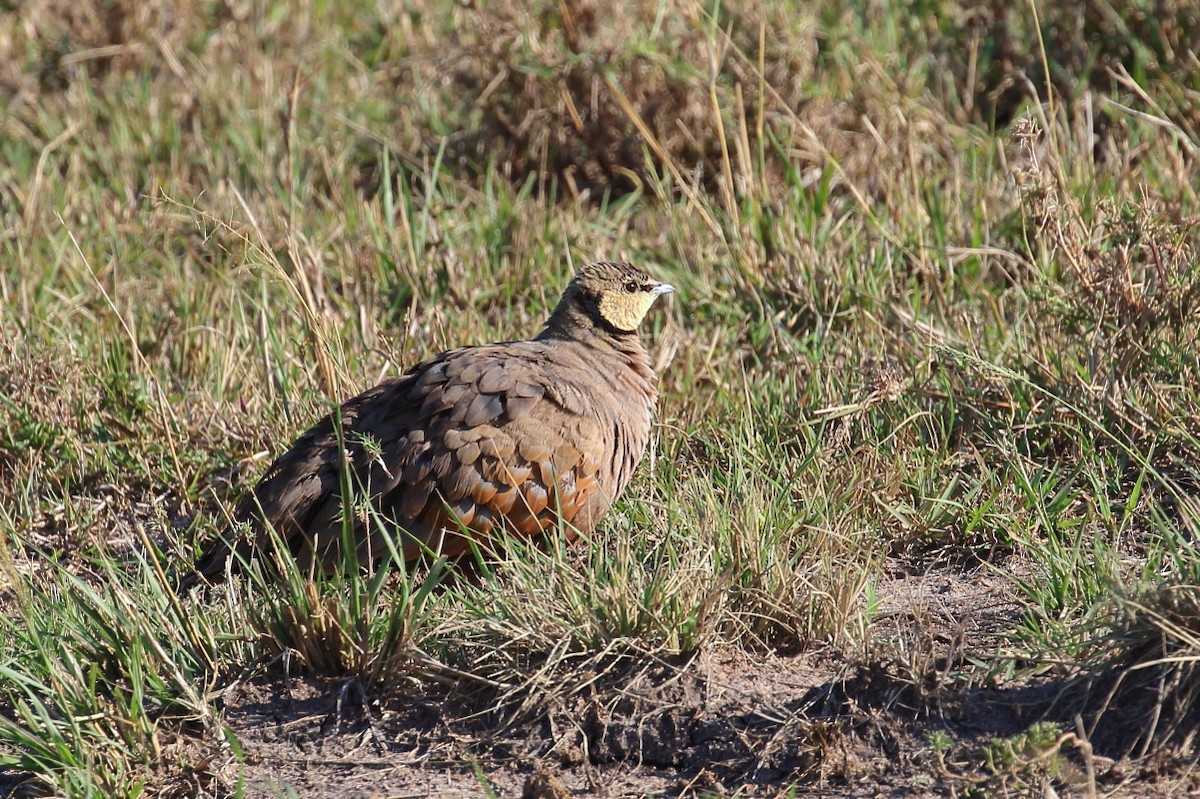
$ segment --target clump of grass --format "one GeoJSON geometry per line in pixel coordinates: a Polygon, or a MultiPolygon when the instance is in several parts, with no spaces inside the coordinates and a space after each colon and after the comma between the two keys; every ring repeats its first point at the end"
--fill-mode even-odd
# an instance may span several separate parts
{"type": "Polygon", "coordinates": [[[1083,736],[1082,729],[1071,733],[1055,722],[1039,720],[1018,733],[1001,737],[993,737],[973,752],[971,757],[981,762],[980,772],[973,773],[960,761],[952,761],[954,742],[939,731],[928,733],[925,737],[954,795],[978,799],[998,795],[1057,795],[1057,790],[1063,788],[1086,790],[1089,796],[1097,796],[1096,761],[1090,741],[1083,736]]]}
{"type": "Polygon", "coordinates": [[[1063,279],[1046,285],[1038,296],[1046,324],[1037,354],[1039,364],[1061,383],[1071,383],[1113,404],[1146,403],[1155,386],[1169,387],[1195,379],[1194,366],[1187,355],[1197,344],[1197,332],[1192,320],[1200,301],[1200,272],[1197,268],[1197,221],[1172,215],[1153,197],[1119,206],[1111,201],[1101,201],[1085,215],[1081,206],[1066,191],[1052,164],[1044,164],[1035,144],[1041,133],[1030,121],[1018,135],[1024,159],[1019,178],[1027,188],[1023,191],[1030,259],[1048,259],[1063,279]],[[1071,349],[1053,353],[1049,342],[1069,342],[1071,349]]]}
{"type": "MultiPolygon", "coordinates": [[[[393,567],[391,557],[365,572],[351,548],[347,548],[346,562],[330,577],[303,571],[292,556],[283,548],[273,551],[274,569],[252,569],[252,579],[243,588],[252,599],[250,621],[258,632],[262,658],[269,658],[277,653],[287,655],[289,665],[307,673],[353,678],[370,690],[392,690],[414,678],[431,673],[436,679],[439,664],[421,650],[432,635],[444,596],[434,595],[445,573],[445,562],[436,559],[429,569],[393,567]]],[[[394,530],[380,529],[380,536],[394,536],[394,530]]]]}
{"type": "Polygon", "coordinates": [[[1103,201],[1087,212],[1068,192],[1061,175],[1036,152],[1037,129],[1035,125],[1018,134],[1026,159],[1023,164],[1029,257],[1041,261],[1059,277],[1034,291],[1037,323],[1032,329],[1031,350],[1021,368],[1029,378],[1015,386],[1034,410],[1024,434],[1034,458],[1118,457],[1125,465],[1101,481],[1110,502],[1129,495],[1148,473],[1146,488],[1155,501],[1173,504],[1172,497],[1187,490],[1192,478],[1178,465],[1196,457],[1196,419],[1183,410],[1196,402],[1195,384],[1200,377],[1193,353],[1200,339],[1192,321],[1200,294],[1200,271],[1196,266],[1196,222],[1171,217],[1151,198],[1119,208],[1103,201]],[[1076,417],[1079,423],[1062,425],[1062,414],[1076,417]]]}
{"type": "Polygon", "coordinates": [[[186,9],[170,9],[162,5],[118,1],[105,4],[57,2],[44,3],[31,13],[20,15],[21,23],[11,25],[11,35],[5,37],[0,54],[7,69],[12,71],[5,78],[33,93],[63,91],[80,73],[89,72],[94,75],[137,71],[148,68],[168,68],[163,54],[185,49],[196,32],[214,24],[218,20],[206,16],[207,8],[197,6],[186,9]],[[38,69],[24,72],[21,67],[28,60],[33,60],[38,69]]]}
{"type": "MultiPolygon", "coordinates": [[[[0,571],[15,590],[0,621],[6,651],[0,661],[0,767],[23,770],[57,796],[133,796],[157,780],[170,780],[188,765],[164,750],[163,738],[174,734],[186,719],[199,719],[207,747],[219,746],[219,725],[204,695],[217,655],[225,649],[217,640],[227,632],[222,621],[191,616],[165,586],[161,570],[145,559],[123,572],[112,561],[98,561],[95,575],[85,579],[53,563],[36,578],[17,571],[8,531],[0,542],[0,571]]],[[[192,747],[193,764],[202,768],[204,747],[192,747]]]]}
{"type": "MultiPolygon", "coordinates": [[[[1080,655],[1080,667],[1096,681],[1092,725],[1127,753],[1145,757],[1157,744],[1168,740],[1181,747],[1177,755],[1186,758],[1192,752],[1196,721],[1193,709],[1200,694],[1200,559],[1188,533],[1160,514],[1155,527],[1162,535],[1139,577],[1113,582],[1109,596],[1099,605],[1080,655]]],[[[1195,509],[1190,509],[1189,518],[1194,525],[1195,509]]]]}
{"type": "Polygon", "coordinates": [[[672,171],[679,182],[698,181],[714,191],[721,177],[776,157],[770,139],[783,117],[774,111],[801,105],[800,77],[809,71],[816,48],[811,29],[765,4],[705,6],[687,3],[682,13],[664,14],[661,5],[642,1],[615,8],[588,0],[561,3],[525,0],[513,4],[471,6],[458,29],[461,51],[451,74],[464,91],[473,134],[455,147],[458,158],[471,158],[477,171],[494,164],[519,184],[532,175],[542,192],[552,190],[559,196],[601,198],[651,189],[657,178],[672,171]],[[770,95],[764,93],[764,80],[772,80],[770,95]]]}
{"type": "MultiPolygon", "coordinates": [[[[868,31],[886,31],[894,37],[890,50],[897,61],[912,63],[924,60],[950,68],[929,71],[931,89],[948,100],[944,105],[950,117],[1003,128],[1021,115],[1023,106],[1040,98],[1078,98],[1091,92],[1112,99],[1135,84],[1155,83],[1154,95],[1176,122],[1196,130],[1195,104],[1185,101],[1200,79],[1196,62],[1188,57],[1200,40],[1200,15],[1185,2],[1150,3],[1145,0],[1089,1],[1073,4],[1006,3],[990,0],[974,3],[933,3],[922,7],[922,13],[890,19],[885,8],[866,10],[859,24],[868,31]]],[[[1103,100],[1092,117],[1096,124],[1096,154],[1102,159],[1114,155],[1110,148],[1126,146],[1120,110],[1103,100]]]]}
{"type": "Polygon", "coordinates": [[[1058,774],[1062,763],[1060,751],[1064,744],[1073,739],[1073,735],[1065,735],[1059,726],[1051,722],[1037,722],[1022,732],[1006,738],[995,738],[981,748],[986,768],[992,775],[986,786],[1003,791],[1029,789],[1035,785],[1043,787],[1058,774]]]}

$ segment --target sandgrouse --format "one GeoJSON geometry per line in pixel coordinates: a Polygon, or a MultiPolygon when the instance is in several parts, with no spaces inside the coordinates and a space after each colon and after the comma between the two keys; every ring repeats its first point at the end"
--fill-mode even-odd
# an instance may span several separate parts
{"type": "Polygon", "coordinates": [[[657,394],[654,371],[636,330],[656,298],[675,289],[627,263],[600,262],[586,266],[575,275],[539,335],[532,339],[455,349],[436,356],[352,398],[301,436],[270,468],[234,511],[235,525],[200,557],[183,587],[203,578],[212,582],[276,540],[285,542],[302,566],[329,569],[341,560],[346,516],[352,517],[352,537],[360,564],[375,562],[387,553],[380,527],[392,533],[405,561],[432,550],[453,558],[471,548],[463,530],[481,543],[502,529],[527,537],[561,527],[572,540],[578,531],[589,532],[627,485],[647,446],[657,394]],[[344,508],[343,485],[350,485],[352,501],[344,508]]]}

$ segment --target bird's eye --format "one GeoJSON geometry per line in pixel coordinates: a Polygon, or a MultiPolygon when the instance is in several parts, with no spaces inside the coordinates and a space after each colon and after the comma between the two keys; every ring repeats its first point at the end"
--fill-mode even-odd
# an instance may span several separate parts
{"type": "Polygon", "coordinates": [[[635,293],[639,287],[636,281],[631,280],[626,282],[624,286],[624,290],[629,293],[635,293]]]}

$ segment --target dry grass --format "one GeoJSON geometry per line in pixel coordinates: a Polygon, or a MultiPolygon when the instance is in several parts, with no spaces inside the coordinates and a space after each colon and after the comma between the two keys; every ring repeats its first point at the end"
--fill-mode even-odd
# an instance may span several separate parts
{"type": "MultiPolygon", "coordinates": [[[[47,3],[0,11],[0,83],[9,111],[0,125],[0,458],[0,628],[13,644],[0,658],[0,766],[72,795],[121,795],[234,790],[205,765],[231,751],[218,722],[222,690],[280,664],[365,685],[385,706],[434,687],[508,722],[561,707],[632,665],[731,648],[753,658],[823,646],[882,674],[883,691],[933,719],[946,701],[1004,674],[1112,679],[1114,708],[1156,680],[1137,739],[1190,745],[1183,710],[1194,698],[1197,447],[1198,153],[1196,15],[1187,4],[866,3],[856,14],[838,4],[641,2],[610,10],[590,1],[453,4],[47,3]],[[227,507],[282,445],[336,401],[441,348],[534,333],[576,261],[629,257],[682,289],[646,333],[663,377],[660,428],[635,485],[590,546],[574,552],[513,548],[472,582],[382,572],[314,582],[291,571],[203,597],[173,598],[160,577],[216,531],[227,507]],[[969,581],[980,566],[994,570],[1003,602],[1023,605],[983,639],[960,633],[953,613],[890,622],[888,576],[969,581]],[[91,752],[113,752],[106,772],[91,752]]],[[[1000,737],[991,771],[976,757],[963,785],[1064,785],[1045,765],[1076,744],[1045,729],[1000,737]]],[[[794,714],[811,752],[791,781],[808,787],[853,772],[834,765],[880,720],[794,714]]]]}

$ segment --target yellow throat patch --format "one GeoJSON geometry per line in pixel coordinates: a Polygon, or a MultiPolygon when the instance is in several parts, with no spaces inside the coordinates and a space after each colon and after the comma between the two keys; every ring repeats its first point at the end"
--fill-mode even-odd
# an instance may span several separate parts
{"type": "Polygon", "coordinates": [[[616,291],[606,291],[600,296],[599,311],[602,318],[618,330],[629,332],[635,331],[642,322],[653,303],[656,295],[647,291],[640,291],[633,293],[627,293],[616,291]]]}

